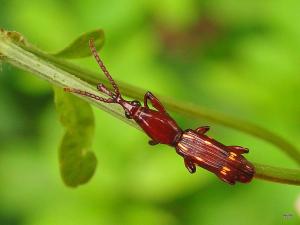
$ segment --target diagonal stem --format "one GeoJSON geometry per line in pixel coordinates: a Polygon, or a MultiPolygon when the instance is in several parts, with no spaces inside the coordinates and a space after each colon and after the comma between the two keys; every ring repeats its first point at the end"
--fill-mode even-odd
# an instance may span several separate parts
{"type": "MultiPolygon", "coordinates": [[[[176,100],[166,97],[159,97],[164,105],[169,109],[182,115],[185,115],[197,119],[201,118],[216,123],[239,130],[264,140],[276,146],[300,165],[300,153],[297,147],[285,139],[273,132],[267,129],[247,121],[246,121],[205,108],[194,104],[176,100]]],[[[107,84],[109,82],[97,73],[85,70],[68,62],[56,58],[37,49],[25,47],[25,49],[53,63],[57,66],[76,76],[92,85],[97,85],[99,82],[107,84]]],[[[127,96],[132,98],[142,100],[143,96],[146,91],[138,87],[121,82],[118,82],[121,92],[127,96]]]]}
{"type": "MultiPolygon", "coordinates": [[[[82,69],[70,63],[49,55],[29,46],[22,46],[22,48],[6,37],[0,31],[0,59],[4,60],[9,63],[24,70],[28,71],[46,80],[55,85],[63,87],[72,87],[94,93],[104,97],[104,95],[96,91],[92,85],[99,83],[99,79],[102,83],[108,84],[104,78],[98,79],[97,74],[82,69]]],[[[265,129],[251,123],[239,120],[200,107],[192,104],[179,102],[163,97],[163,103],[170,109],[179,113],[193,117],[197,119],[202,118],[231,127],[238,129],[268,141],[274,144],[289,155],[289,156],[300,164],[300,155],[297,148],[284,139],[273,133],[265,129]]],[[[289,184],[300,185],[300,171],[273,167],[259,164],[255,164],[256,170],[256,177],[262,179],[270,181],[289,184]]],[[[97,107],[106,111],[127,123],[139,129],[138,125],[127,119],[124,115],[122,108],[115,104],[107,104],[88,98],[82,98],[92,103],[97,107]]],[[[144,93],[142,89],[131,86],[120,82],[121,91],[129,96],[140,100],[144,93]]]]}

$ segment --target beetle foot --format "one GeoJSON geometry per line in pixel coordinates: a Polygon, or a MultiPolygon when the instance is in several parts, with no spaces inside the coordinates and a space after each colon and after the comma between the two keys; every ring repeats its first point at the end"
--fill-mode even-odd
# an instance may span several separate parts
{"type": "Polygon", "coordinates": [[[200,134],[205,134],[208,130],[209,132],[210,127],[208,126],[203,126],[198,128],[197,127],[196,132],[200,134]]]}
{"type": "Polygon", "coordinates": [[[227,148],[228,150],[237,154],[242,154],[247,153],[250,151],[248,150],[250,149],[239,146],[227,146],[227,148]]]}
{"type": "Polygon", "coordinates": [[[185,166],[188,170],[190,173],[195,173],[196,172],[196,168],[195,164],[191,161],[189,159],[185,158],[184,161],[185,166]]]}
{"type": "Polygon", "coordinates": [[[149,145],[153,145],[151,146],[159,144],[159,142],[152,140],[150,140],[148,141],[149,145]]]}

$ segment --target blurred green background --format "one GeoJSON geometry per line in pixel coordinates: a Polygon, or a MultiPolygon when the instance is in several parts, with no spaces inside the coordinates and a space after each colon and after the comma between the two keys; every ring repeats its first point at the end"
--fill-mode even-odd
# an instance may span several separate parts
{"type": "MultiPolygon", "coordinates": [[[[106,42],[101,54],[107,66],[115,78],[159,94],[194,103],[255,123],[275,132],[300,148],[300,105],[300,63],[300,2],[279,0],[269,1],[241,1],[225,0],[197,1],[187,0],[173,1],[143,0],[137,1],[97,0],[73,1],[46,0],[12,1],[0,0],[0,27],[21,32],[32,43],[44,50],[54,52],[61,49],[80,34],[98,28],[105,29],[106,42]]],[[[251,184],[230,186],[222,182],[212,174],[200,168],[195,175],[190,175],[185,168],[182,160],[171,148],[161,145],[153,147],[147,144],[148,138],[141,132],[114,118],[105,112],[95,109],[97,127],[93,149],[99,160],[97,172],[89,183],[76,189],[65,187],[60,177],[57,156],[57,150],[63,131],[55,111],[51,86],[33,75],[3,64],[0,74],[0,225],[111,225],[118,224],[127,225],[156,224],[184,225],[300,224],[300,187],[272,183],[255,179],[251,184]],[[291,218],[285,218],[283,214],[290,214],[291,218]]],[[[183,128],[195,128],[200,125],[212,125],[210,135],[228,145],[241,145],[251,148],[247,158],[256,162],[291,168],[298,168],[295,163],[275,147],[263,141],[240,132],[206,121],[182,117],[171,112],[183,128]]],[[[77,64],[94,70],[98,69],[93,58],[73,61],[77,64]]]]}

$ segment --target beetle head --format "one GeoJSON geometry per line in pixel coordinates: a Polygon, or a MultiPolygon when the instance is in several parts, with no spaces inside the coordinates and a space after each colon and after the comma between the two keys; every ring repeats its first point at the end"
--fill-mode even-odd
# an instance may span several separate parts
{"type": "Polygon", "coordinates": [[[118,102],[123,108],[124,109],[126,118],[131,119],[133,119],[134,114],[138,111],[141,106],[141,103],[137,100],[130,101],[126,101],[122,99],[123,101],[118,102]]]}
{"type": "Polygon", "coordinates": [[[99,66],[107,78],[110,84],[112,85],[113,89],[111,90],[106,87],[102,82],[97,85],[97,89],[104,94],[108,96],[108,98],[104,98],[85,91],[80,90],[72,88],[64,88],[64,90],[68,92],[72,92],[78,94],[92,98],[102,102],[109,103],[115,103],[120,104],[123,108],[125,112],[125,116],[129,119],[133,119],[134,115],[141,106],[140,102],[136,100],[131,101],[127,101],[122,98],[118,85],[115,82],[106,68],[103,62],[97,52],[94,43],[93,39],[89,40],[89,44],[91,51],[99,66]]]}

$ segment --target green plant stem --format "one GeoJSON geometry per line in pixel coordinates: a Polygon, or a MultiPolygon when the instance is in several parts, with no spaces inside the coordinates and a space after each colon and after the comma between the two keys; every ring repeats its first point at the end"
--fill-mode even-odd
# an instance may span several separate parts
{"type": "MultiPolygon", "coordinates": [[[[93,86],[100,81],[107,84],[106,80],[94,73],[82,69],[70,63],[54,57],[29,46],[20,47],[4,35],[0,33],[0,57],[8,63],[37,75],[41,78],[46,80],[55,85],[62,87],[72,87],[87,91],[102,96],[93,86]]],[[[162,102],[170,109],[179,113],[193,117],[197,119],[202,118],[231,127],[241,130],[268,141],[276,145],[286,152],[289,156],[300,164],[300,155],[295,146],[289,143],[285,140],[269,131],[248,122],[238,120],[192,104],[175,101],[167,98],[163,98],[162,102]]],[[[255,164],[257,172],[255,177],[275,182],[299,185],[299,177],[300,171],[273,167],[263,165],[255,164]]],[[[139,129],[138,125],[125,117],[122,108],[115,104],[107,104],[87,98],[82,98],[90,102],[99,108],[108,112],[119,119],[139,129]]],[[[145,91],[139,88],[119,82],[118,82],[123,93],[132,98],[141,99],[145,91]]]]}
{"type": "Polygon", "coordinates": [[[256,171],[255,176],[256,178],[270,181],[274,182],[281,183],[296,185],[300,185],[300,175],[299,170],[290,169],[274,167],[271,166],[254,163],[254,164],[256,171]]]}
{"type": "MultiPolygon", "coordinates": [[[[159,98],[166,107],[166,108],[183,115],[198,119],[202,118],[212,122],[224,125],[244,132],[269,142],[276,146],[280,149],[300,165],[300,153],[296,146],[295,146],[288,141],[276,134],[264,128],[250,122],[226,115],[194,104],[176,100],[170,98],[159,96],[159,98]]],[[[101,82],[109,86],[107,79],[94,72],[88,71],[65,61],[61,60],[42,52],[38,49],[26,47],[27,50],[55,64],[59,67],[80,78],[90,84],[95,85],[101,82]]],[[[143,100],[143,96],[146,90],[121,82],[117,81],[122,92],[127,96],[139,100],[143,100]]]]}

